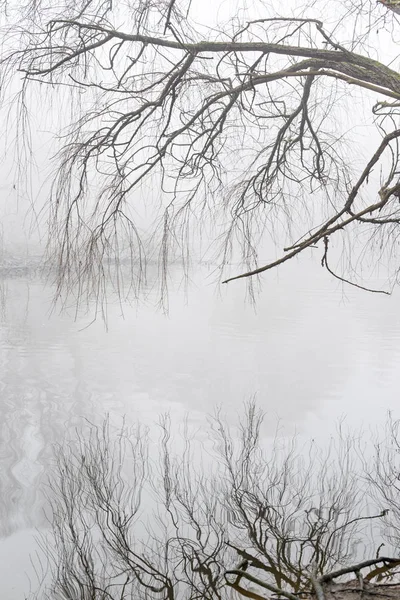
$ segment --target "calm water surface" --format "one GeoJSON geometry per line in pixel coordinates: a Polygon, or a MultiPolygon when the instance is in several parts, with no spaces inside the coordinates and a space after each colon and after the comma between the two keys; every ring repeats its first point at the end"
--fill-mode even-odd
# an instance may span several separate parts
{"type": "Polygon", "coordinates": [[[297,431],[306,437],[327,438],[334,429],[337,420],[345,416],[349,426],[369,428],[384,420],[388,409],[399,415],[398,400],[400,385],[400,317],[397,293],[390,297],[369,294],[339,286],[312,264],[300,267],[295,264],[265,278],[255,311],[245,299],[244,283],[240,282],[217,290],[211,268],[198,268],[188,298],[179,286],[171,291],[169,316],[165,316],[150,302],[138,307],[109,302],[108,330],[100,320],[87,327],[92,317],[87,315],[74,320],[73,314],[51,312],[52,288],[27,272],[7,272],[1,278],[0,319],[0,597],[10,600],[24,597],[32,571],[28,555],[34,551],[33,530],[44,526],[42,488],[51,456],[52,443],[72,435],[85,417],[98,422],[106,413],[154,424],[161,412],[169,411],[177,423],[186,416],[201,429],[207,428],[207,417],[219,404],[233,423],[244,402],[254,395],[267,414],[267,426],[273,434],[278,418],[287,434],[297,431]]]}

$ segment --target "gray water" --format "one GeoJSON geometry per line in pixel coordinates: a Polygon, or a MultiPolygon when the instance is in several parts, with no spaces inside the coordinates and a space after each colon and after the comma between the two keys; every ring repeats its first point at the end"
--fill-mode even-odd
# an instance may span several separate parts
{"type": "MultiPolygon", "coordinates": [[[[247,400],[254,396],[267,415],[267,432],[274,433],[279,419],[281,428],[290,435],[295,431],[306,437],[324,439],[334,432],[338,419],[344,418],[348,427],[374,427],[384,422],[388,410],[399,416],[398,400],[400,385],[400,319],[397,293],[390,297],[368,294],[338,284],[312,263],[293,264],[264,278],[256,309],[247,301],[243,281],[217,288],[213,268],[197,267],[187,296],[180,285],[171,286],[168,316],[160,312],[151,298],[141,305],[122,305],[109,299],[107,330],[100,319],[90,325],[91,313],[75,319],[73,305],[70,312],[51,311],[54,290],[28,269],[12,269],[2,273],[0,296],[0,595],[7,600],[22,599],[31,579],[35,582],[29,555],[35,551],[34,530],[45,527],[42,491],[54,443],[74,434],[84,417],[96,422],[108,413],[115,417],[125,415],[129,422],[140,420],[152,426],[160,414],[169,411],[176,424],[187,418],[201,429],[207,427],[207,417],[219,404],[232,423],[247,400]]],[[[180,282],[177,271],[173,279],[180,282]]]]}

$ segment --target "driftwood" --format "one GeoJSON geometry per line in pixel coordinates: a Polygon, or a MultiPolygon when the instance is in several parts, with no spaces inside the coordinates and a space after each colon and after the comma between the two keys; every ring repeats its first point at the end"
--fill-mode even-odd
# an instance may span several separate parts
{"type": "MultiPolygon", "coordinates": [[[[369,600],[374,597],[380,600],[391,599],[400,599],[400,591],[399,574],[396,570],[400,565],[400,559],[391,557],[379,557],[336,570],[318,577],[315,570],[311,569],[306,578],[309,582],[309,586],[298,591],[280,589],[275,585],[264,581],[242,569],[229,570],[225,573],[226,583],[242,596],[256,600],[276,600],[280,599],[297,600],[357,600],[361,598],[369,600]],[[356,577],[344,582],[336,582],[335,579],[355,573],[356,577]],[[252,586],[253,584],[271,593],[267,594],[252,586]],[[366,575],[362,575],[362,569],[372,568],[366,575]],[[245,581],[250,585],[245,587],[245,581]],[[230,579],[235,576],[234,582],[230,579]]],[[[254,562],[248,566],[260,567],[254,562]]]]}
{"type": "MultiPolygon", "coordinates": [[[[391,599],[400,599],[400,584],[375,584],[365,581],[361,587],[358,578],[344,583],[336,583],[332,582],[325,587],[324,592],[324,596],[325,600],[357,600],[361,598],[368,600],[375,598],[380,600],[391,599]]],[[[307,595],[302,595],[303,600],[307,598],[317,598],[316,594],[311,594],[307,595]]]]}
{"type": "Polygon", "coordinates": [[[378,1],[392,11],[397,14],[400,14],[400,4],[399,0],[378,0],[378,1]]]}
{"type": "Polygon", "coordinates": [[[251,589],[246,589],[239,585],[234,586],[235,590],[245,597],[251,598],[254,600],[282,600],[286,598],[293,600],[323,600],[357,600],[362,598],[368,600],[375,598],[378,600],[400,600],[400,584],[395,584],[391,583],[385,584],[380,583],[376,584],[366,581],[361,586],[359,579],[354,579],[347,582],[341,583],[330,582],[321,586],[323,595],[321,597],[321,589],[317,587],[318,591],[303,592],[299,594],[281,593],[276,589],[271,594],[262,595],[257,593],[251,589]]]}

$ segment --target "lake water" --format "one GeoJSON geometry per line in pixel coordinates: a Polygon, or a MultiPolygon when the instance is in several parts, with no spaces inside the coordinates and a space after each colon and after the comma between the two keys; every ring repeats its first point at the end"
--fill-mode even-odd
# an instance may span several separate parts
{"type": "Polygon", "coordinates": [[[107,330],[100,320],[90,324],[90,314],[75,320],[73,306],[70,313],[51,311],[53,289],[28,270],[12,269],[2,274],[0,304],[0,575],[1,597],[10,600],[22,598],[32,576],[29,553],[34,552],[33,530],[44,527],[42,489],[54,442],[73,436],[83,417],[98,422],[108,412],[114,417],[125,415],[130,423],[138,419],[152,426],[160,414],[169,411],[177,424],[186,417],[200,428],[207,428],[207,417],[219,404],[229,420],[235,421],[245,402],[254,396],[267,415],[267,432],[275,432],[278,418],[284,431],[323,440],[331,435],[339,419],[346,417],[347,426],[367,429],[385,421],[387,410],[399,417],[400,360],[400,328],[399,293],[390,297],[366,293],[339,285],[313,263],[295,263],[265,277],[255,310],[245,299],[245,284],[239,281],[218,289],[212,267],[198,267],[187,297],[181,286],[171,286],[168,316],[157,310],[152,301],[134,307],[109,301],[107,330]]]}

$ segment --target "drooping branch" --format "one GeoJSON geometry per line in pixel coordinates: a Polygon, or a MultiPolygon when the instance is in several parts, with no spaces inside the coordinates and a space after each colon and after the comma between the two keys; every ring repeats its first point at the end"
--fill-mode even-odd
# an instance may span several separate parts
{"type": "MultiPolygon", "coordinates": [[[[328,241],[331,235],[346,228],[348,226],[356,221],[365,221],[365,215],[380,212],[388,202],[400,189],[400,184],[396,183],[393,187],[388,187],[386,183],[379,192],[380,200],[362,209],[358,212],[353,212],[352,207],[357,197],[361,187],[368,178],[373,168],[381,158],[385,150],[393,140],[397,140],[400,136],[400,130],[396,130],[386,135],[378,148],[364,169],[345,201],[343,208],[337,211],[333,217],[327,221],[315,232],[293,245],[284,249],[288,253],[281,258],[271,263],[240,275],[227,279],[222,283],[227,283],[232,280],[254,276],[271,269],[289,260],[307,248],[314,247],[319,241],[324,240],[324,252],[322,260],[322,266],[328,267],[327,259],[328,247],[328,241]],[[340,219],[345,216],[341,221],[340,219]]],[[[371,292],[388,293],[384,291],[368,289],[346,280],[346,282],[371,292]]],[[[389,222],[400,223],[400,216],[395,219],[389,219],[389,222]]],[[[385,224],[385,220],[383,217],[378,224],[385,224]]],[[[331,271],[330,272],[336,277],[336,275],[331,271]]]]}
{"type": "MultiPolygon", "coordinates": [[[[58,257],[58,289],[90,286],[99,297],[107,261],[118,261],[121,246],[128,249],[128,261],[139,264],[138,285],[147,259],[133,198],[151,181],[164,199],[152,237],[159,245],[161,272],[164,279],[169,257],[176,249],[187,266],[192,220],[201,217],[200,236],[216,227],[215,239],[222,240],[222,262],[225,267],[238,245],[247,268],[243,274],[224,277],[224,282],[251,277],[278,266],[325,240],[340,240],[341,234],[373,226],[377,232],[399,224],[398,208],[393,200],[398,192],[398,131],[389,115],[395,115],[398,102],[375,101],[376,96],[400,101],[400,75],[393,67],[367,54],[366,46],[334,39],[318,14],[309,18],[259,15],[221,29],[221,34],[210,28],[199,31],[181,3],[164,0],[156,6],[144,0],[132,5],[128,24],[122,29],[117,8],[91,0],[76,10],[67,0],[65,9],[35,10],[19,22],[20,45],[6,46],[0,60],[9,78],[14,73],[22,74],[24,99],[38,82],[47,84],[54,94],[67,88],[74,94],[85,93],[85,110],[70,122],[69,136],[62,141],[50,202],[49,255],[58,257]],[[377,129],[383,140],[363,169],[352,165],[342,143],[347,132],[340,122],[341,95],[349,89],[362,91],[364,104],[373,100],[377,129]],[[289,232],[294,222],[296,231],[288,239],[282,256],[260,267],[258,252],[263,239],[278,225],[285,224],[289,232]],[[386,173],[378,184],[372,172],[379,166],[386,173]],[[392,165],[384,164],[390,154],[392,165]]],[[[332,275],[363,289],[369,288],[337,273],[330,267],[325,252],[322,263],[332,275]]]]}

